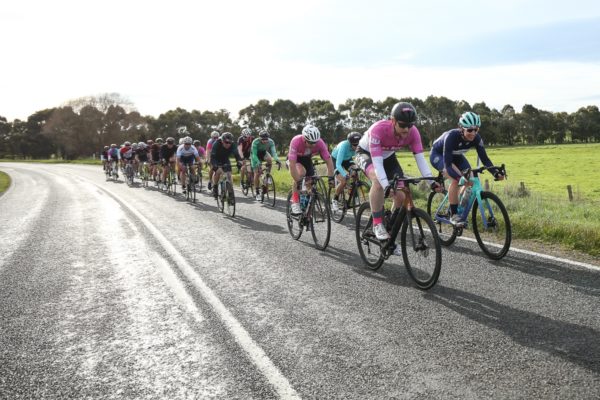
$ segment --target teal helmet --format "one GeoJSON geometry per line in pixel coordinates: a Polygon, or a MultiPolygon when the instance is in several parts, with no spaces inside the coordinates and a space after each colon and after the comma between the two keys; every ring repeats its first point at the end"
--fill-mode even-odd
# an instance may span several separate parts
{"type": "Polygon", "coordinates": [[[460,118],[458,122],[459,126],[465,128],[471,128],[475,127],[479,128],[481,125],[481,120],[478,114],[475,113],[470,111],[466,111],[468,112],[463,113],[460,118]]]}

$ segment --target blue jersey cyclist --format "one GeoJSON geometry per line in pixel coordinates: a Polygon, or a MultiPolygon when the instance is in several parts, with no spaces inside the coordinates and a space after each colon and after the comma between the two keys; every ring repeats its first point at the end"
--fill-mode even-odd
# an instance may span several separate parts
{"type": "MultiPolygon", "coordinates": [[[[471,148],[475,148],[479,158],[485,166],[492,166],[493,164],[489,158],[485,150],[483,140],[478,132],[481,125],[481,119],[476,113],[469,111],[462,114],[458,123],[458,128],[445,132],[437,139],[433,143],[430,154],[430,161],[433,166],[451,180],[448,192],[450,208],[453,215],[451,219],[453,223],[458,225],[464,222],[457,212],[458,206],[458,182],[462,176],[462,172],[471,167],[465,155],[471,148]]],[[[496,169],[489,170],[497,180],[505,179],[496,169]]],[[[469,186],[473,183],[467,182],[466,185],[469,186]]]]}
{"type": "Polygon", "coordinates": [[[331,205],[332,211],[337,212],[339,209],[339,197],[345,188],[347,179],[349,175],[348,169],[354,163],[353,158],[355,155],[358,144],[362,136],[359,132],[352,132],[348,134],[347,139],[339,143],[332,151],[332,161],[335,167],[335,175],[338,182],[339,182],[335,190],[335,194],[331,205]]]}

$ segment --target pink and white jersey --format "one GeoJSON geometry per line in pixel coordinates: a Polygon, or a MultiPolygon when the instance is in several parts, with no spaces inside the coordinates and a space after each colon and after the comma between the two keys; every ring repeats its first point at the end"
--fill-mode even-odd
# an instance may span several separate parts
{"type": "Polygon", "coordinates": [[[288,160],[298,161],[297,160],[298,157],[306,157],[314,155],[319,154],[323,160],[327,160],[331,157],[326,144],[322,139],[318,140],[315,145],[310,148],[307,146],[302,135],[297,135],[291,140],[288,155],[288,160]]]}
{"type": "Polygon", "coordinates": [[[384,159],[390,157],[397,151],[405,147],[409,147],[414,154],[424,153],[420,134],[416,126],[411,127],[408,135],[404,138],[397,137],[394,133],[394,122],[391,120],[382,120],[373,124],[359,142],[359,146],[370,153],[372,157],[381,157],[384,159]]]}

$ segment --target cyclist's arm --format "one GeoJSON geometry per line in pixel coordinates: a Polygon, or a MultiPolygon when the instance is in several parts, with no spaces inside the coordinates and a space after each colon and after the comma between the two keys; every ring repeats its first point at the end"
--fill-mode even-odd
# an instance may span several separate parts
{"type": "Polygon", "coordinates": [[[273,158],[276,162],[280,162],[279,161],[274,141],[271,139],[269,139],[270,148],[269,152],[273,158]]]}
{"type": "Polygon", "coordinates": [[[484,147],[483,140],[479,135],[478,133],[477,136],[474,140],[477,141],[476,149],[480,160],[482,161],[485,166],[489,167],[493,165],[492,161],[490,160],[484,147]]]}
{"type": "Polygon", "coordinates": [[[343,162],[349,147],[349,142],[345,139],[340,145],[338,149],[335,168],[345,179],[348,175],[348,173],[343,167],[343,162]]]}

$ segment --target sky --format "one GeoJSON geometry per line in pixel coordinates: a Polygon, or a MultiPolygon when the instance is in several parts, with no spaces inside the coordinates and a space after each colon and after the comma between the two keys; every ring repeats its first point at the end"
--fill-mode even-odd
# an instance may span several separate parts
{"type": "Polygon", "coordinates": [[[573,112],[586,105],[600,105],[600,3],[596,0],[500,0],[420,0],[416,1],[348,0],[254,0],[250,1],[152,0],[5,0],[0,12],[0,115],[11,121],[25,118],[39,110],[56,107],[76,98],[105,93],[118,93],[132,101],[141,114],[155,116],[178,107],[199,111],[227,109],[235,119],[239,110],[261,100],[288,99],[298,103],[315,99],[331,100],[336,107],[350,98],[367,97],[374,99],[438,96],[475,103],[484,101],[489,107],[499,109],[508,104],[519,110],[526,103],[543,110],[573,112]]]}

